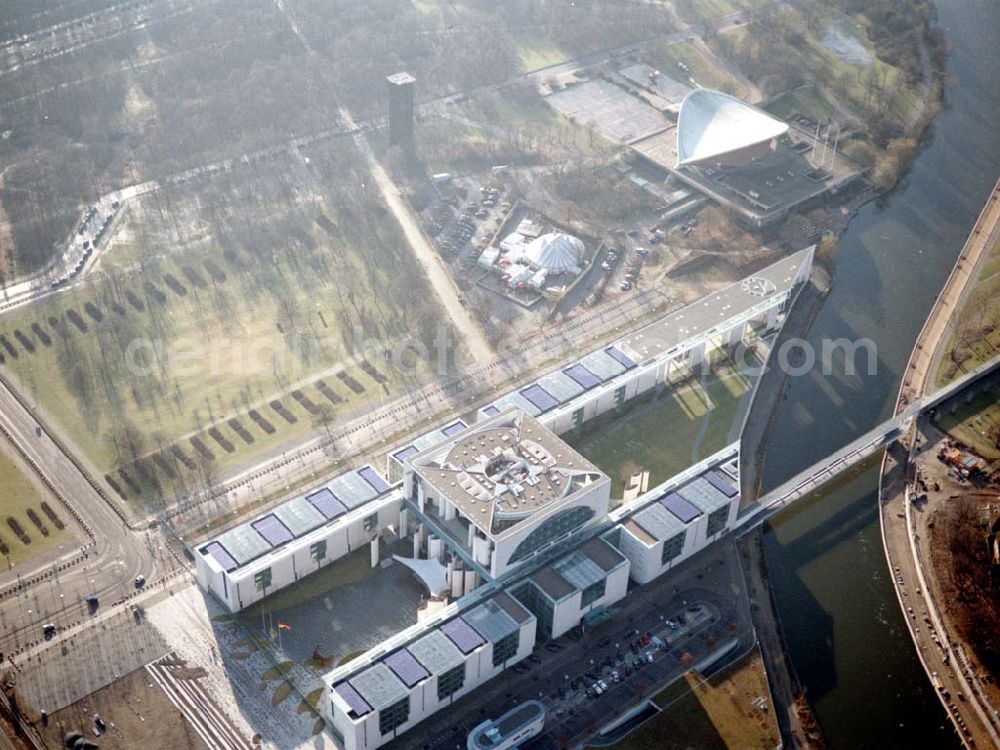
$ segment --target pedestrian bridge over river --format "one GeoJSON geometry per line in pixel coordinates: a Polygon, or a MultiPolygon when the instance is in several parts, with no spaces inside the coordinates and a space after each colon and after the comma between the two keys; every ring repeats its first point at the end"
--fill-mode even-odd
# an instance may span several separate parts
{"type": "Polygon", "coordinates": [[[934,393],[925,396],[907,406],[904,410],[793,477],[759,498],[756,505],[743,514],[736,533],[744,533],[755,527],[796,500],[816,490],[842,473],[873,455],[907,432],[916,417],[946,401],[994,372],[1000,365],[1000,355],[934,393]]]}

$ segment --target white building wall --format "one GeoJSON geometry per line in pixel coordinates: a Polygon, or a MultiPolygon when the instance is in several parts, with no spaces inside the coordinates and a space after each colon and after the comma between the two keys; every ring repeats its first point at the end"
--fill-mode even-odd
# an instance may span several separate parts
{"type": "Polygon", "coordinates": [[[223,601],[231,611],[238,611],[263,598],[264,592],[258,590],[254,582],[254,576],[263,569],[271,567],[272,582],[266,593],[272,593],[368,544],[371,534],[364,529],[364,520],[371,515],[377,515],[377,528],[379,532],[400,523],[399,498],[391,494],[384,499],[362,508],[328,526],[321,527],[230,573],[225,573],[199,552],[195,550],[196,574],[200,585],[223,601]],[[325,540],[327,544],[326,557],[319,566],[310,556],[310,547],[319,540],[325,540]]]}
{"type": "MultiPolygon", "coordinates": [[[[464,663],[465,671],[465,681],[462,688],[442,701],[437,698],[438,680],[434,674],[414,686],[410,693],[410,719],[395,730],[397,737],[408,731],[421,721],[440,710],[445,709],[465,695],[502,672],[504,668],[492,666],[493,644],[488,642],[465,657],[464,663]]],[[[324,718],[344,740],[344,750],[372,750],[392,740],[394,736],[391,732],[383,738],[379,733],[378,711],[374,711],[356,720],[347,717],[348,705],[331,689],[327,689],[328,698],[320,708],[324,718]]],[[[527,657],[533,651],[535,640],[536,620],[532,618],[519,626],[519,650],[507,663],[508,668],[527,657]]]]}

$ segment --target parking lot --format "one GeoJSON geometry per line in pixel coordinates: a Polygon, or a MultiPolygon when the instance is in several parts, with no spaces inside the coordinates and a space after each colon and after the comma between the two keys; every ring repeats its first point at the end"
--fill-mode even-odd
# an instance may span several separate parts
{"type": "Polygon", "coordinates": [[[459,264],[474,261],[482,247],[493,234],[511,208],[511,203],[505,196],[506,188],[499,180],[489,180],[482,184],[471,178],[455,178],[451,183],[438,186],[440,197],[430,206],[422,212],[422,218],[427,232],[434,240],[442,256],[459,264]]]}
{"type": "Polygon", "coordinates": [[[575,746],[608,722],[682,675],[690,667],[731,647],[733,657],[754,643],[747,600],[736,553],[731,543],[721,542],[684,563],[673,572],[648,585],[636,588],[618,605],[612,618],[588,632],[573,632],[537,648],[529,658],[421,724],[386,747],[395,749],[449,750],[464,748],[468,731],[483,720],[497,716],[527,699],[539,699],[548,709],[544,733],[524,748],[575,746]]]}

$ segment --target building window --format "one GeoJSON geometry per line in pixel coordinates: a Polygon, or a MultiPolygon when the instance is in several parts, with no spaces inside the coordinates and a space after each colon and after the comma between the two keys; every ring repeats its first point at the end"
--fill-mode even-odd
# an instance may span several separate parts
{"type": "Polygon", "coordinates": [[[378,524],[378,514],[373,514],[363,519],[363,527],[365,532],[370,533],[374,532],[377,528],[378,524]]]}
{"type": "Polygon", "coordinates": [[[502,638],[494,644],[492,662],[494,667],[498,667],[516,654],[519,643],[519,630],[502,638]]]}
{"type": "Polygon", "coordinates": [[[443,700],[462,688],[464,684],[465,674],[465,663],[444,673],[439,677],[437,689],[439,700],[443,700]]]}
{"type": "Polygon", "coordinates": [[[379,729],[381,734],[385,735],[393,731],[408,720],[410,707],[409,704],[409,695],[405,698],[381,710],[379,717],[379,729]]]}
{"type": "Polygon", "coordinates": [[[614,406],[621,406],[625,401],[626,392],[626,388],[624,385],[617,388],[614,392],[614,406]]]}
{"type": "Polygon", "coordinates": [[[310,558],[316,562],[319,563],[326,558],[327,550],[327,540],[321,540],[310,545],[310,558]]]}
{"type": "Polygon", "coordinates": [[[584,408],[582,407],[572,412],[572,423],[573,427],[577,427],[581,426],[584,420],[584,408]]]}
{"type": "Polygon", "coordinates": [[[514,596],[537,618],[537,631],[540,635],[540,640],[548,640],[551,636],[554,613],[554,604],[532,584],[528,583],[515,591],[514,596]]]}
{"type": "Polygon", "coordinates": [[[727,506],[711,512],[708,517],[706,535],[710,537],[722,530],[726,525],[728,517],[729,508],[727,506]]]}
{"type": "Polygon", "coordinates": [[[685,538],[685,532],[681,532],[673,537],[664,541],[662,551],[661,564],[665,564],[671,561],[680,555],[683,549],[685,538]]]}
{"type": "Polygon", "coordinates": [[[582,593],[581,603],[581,607],[586,607],[602,597],[605,593],[606,589],[606,579],[603,579],[585,588],[582,593]]]}
{"type": "Polygon", "coordinates": [[[271,568],[268,567],[258,572],[254,575],[254,581],[257,589],[262,591],[266,595],[268,589],[272,583],[272,573],[271,568]]]}
{"type": "Polygon", "coordinates": [[[590,519],[595,512],[587,507],[576,507],[564,511],[550,518],[528,535],[517,547],[509,560],[510,565],[529,557],[555,539],[568,533],[590,519]]]}

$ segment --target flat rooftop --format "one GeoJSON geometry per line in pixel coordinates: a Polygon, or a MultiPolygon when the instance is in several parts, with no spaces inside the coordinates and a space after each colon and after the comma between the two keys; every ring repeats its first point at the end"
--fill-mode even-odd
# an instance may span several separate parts
{"type": "Polygon", "coordinates": [[[606,478],[597,468],[536,420],[522,411],[513,409],[477,425],[408,460],[418,475],[433,488],[440,497],[450,502],[468,519],[487,534],[497,538],[521,521],[540,511],[562,504],[592,483],[606,478]]]}
{"type": "Polygon", "coordinates": [[[727,322],[744,314],[767,299],[787,294],[793,287],[802,267],[809,259],[813,251],[811,247],[795,253],[762,269],[750,277],[704,297],[642,328],[618,342],[616,347],[639,363],[658,356],[696,336],[725,328],[727,322]]]}
{"type": "Polygon", "coordinates": [[[225,571],[231,573],[321,527],[334,525],[346,514],[375,500],[390,491],[391,487],[381,475],[370,466],[365,466],[360,469],[337,476],[326,484],[294,498],[251,520],[234,527],[198,547],[199,553],[214,562],[225,571]]]}

